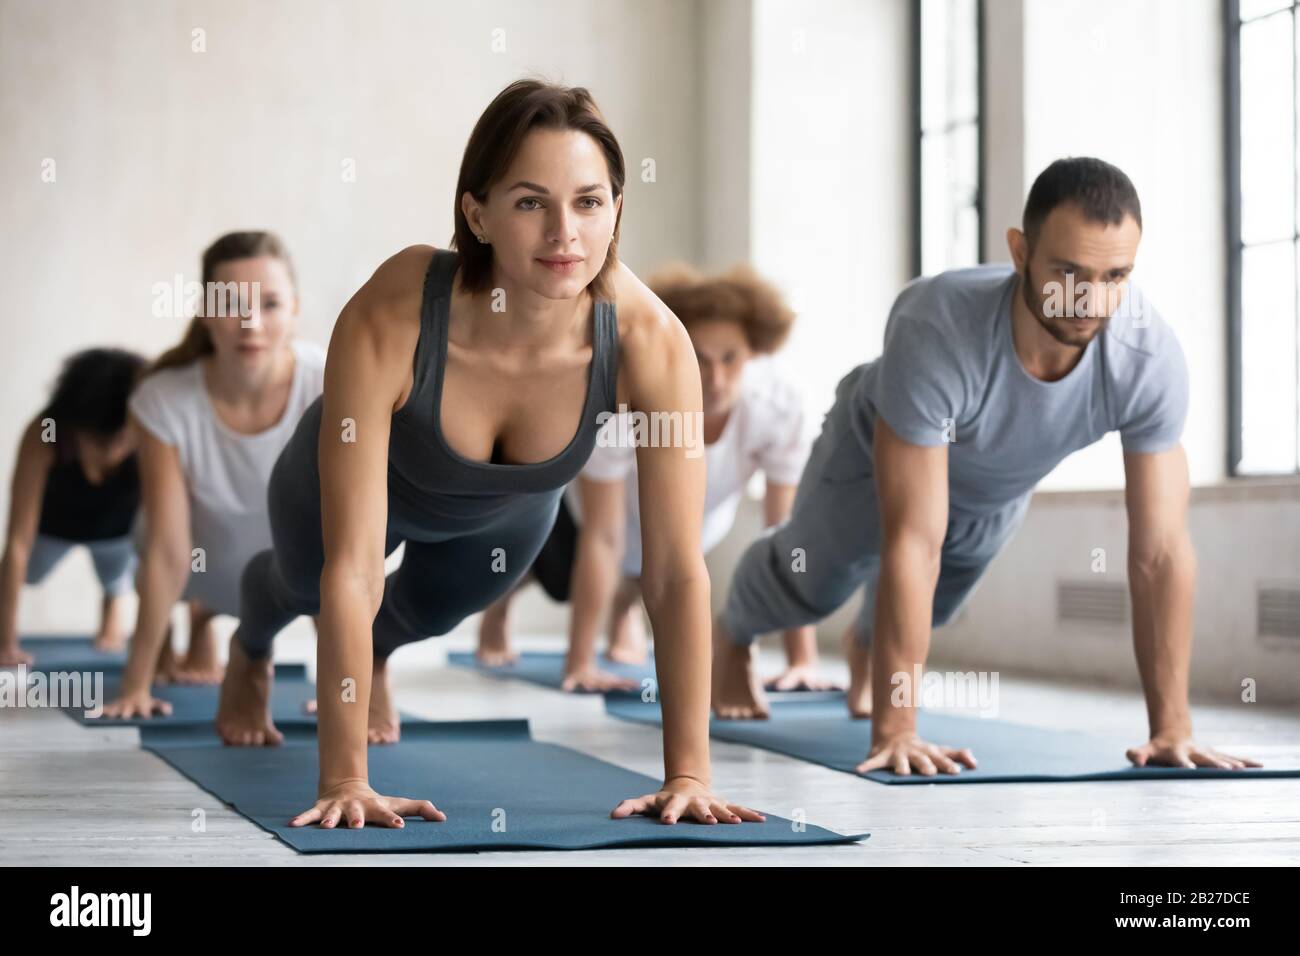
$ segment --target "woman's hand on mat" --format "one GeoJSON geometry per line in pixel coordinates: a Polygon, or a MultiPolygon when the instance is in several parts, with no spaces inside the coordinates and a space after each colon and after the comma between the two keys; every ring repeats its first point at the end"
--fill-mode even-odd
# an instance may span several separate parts
{"type": "Polygon", "coordinates": [[[383,796],[376,793],[365,780],[346,780],[322,792],[313,808],[292,819],[288,825],[298,827],[319,823],[320,828],[334,828],[341,824],[348,828],[361,828],[368,822],[392,828],[402,828],[405,824],[403,816],[419,816],[428,821],[441,822],[447,820],[446,815],[429,801],[383,796]]]}
{"type": "Polygon", "coordinates": [[[33,664],[34,658],[30,653],[23,651],[17,643],[0,647],[0,667],[13,667],[33,664]]]}
{"type": "Polygon", "coordinates": [[[141,718],[148,719],[156,715],[171,716],[172,706],[169,702],[154,697],[147,691],[128,693],[108,703],[103,709],[104,718],[123,719],[141,718]]]}
{"type": "Polygon", "coordinates": [[[1128,749],[1126,756],[1137,767],[1151,765],[1190,768],[1202,767],[1226,769],[1242,769],[1248,767],[1261,767],[1262,763],[1249,758],[1235,757],[1198,744],[1189,737],[1181,734],[1155,735],[1146,744],[1128,749]]]}
{"type": "Polygon", "coordinates": [[[914,772],[924,776],[932,776],[939,773],[959,774],[963,765],[974,770],[978,764],[969,748],[956,748],[929,743],[910,732],[905,734],[887,737],[873,744],[867,759],[856,767],[856,771],[861,774],[880,769],[890,770],[899,775],[910,775],[914,772]]]}
{"type": "Polygon", "coordinates": [[[776,692],[805,691],[825,691],[842,690],[842,685],[831,679],[821,676],[816,667],[803,665],[791,665],[779,675],[767,679],[764,683],[765,690],[776,692]]]}
{"type": "Polygon", "coordinates": [[[561,689],[566,692],[596,692],[601,693],[615,690],[630,691],[637,690],[640,686],[637,680],[622,677],[600,670],[594,666],[566,672],[562,681],[561,689]]]}
{"type": "Polygon", "coordinates": [[[683,819],[709,824],[719,823],[764,822],[766,817],[755,810],[726,801],[712,792],[709,787],[692,777],[677,777],[668,779],[657,793],[622,801],[611,813],[612,818],[625,818],[635,814],[658,816],[662,823],[674,824],[683,819]]]}

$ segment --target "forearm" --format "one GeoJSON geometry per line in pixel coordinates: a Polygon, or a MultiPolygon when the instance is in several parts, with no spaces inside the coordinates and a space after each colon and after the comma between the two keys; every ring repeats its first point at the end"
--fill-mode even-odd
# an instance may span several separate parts
{"type": "Polygon", "coordinates": [[[168,636],[171,610],[179,599],[190,571],[188,565],[178,558],[168,557],[153,546],[146,549],[139,571],[139,607],[136,628],[131,641],[122,690],[124,696],[136,692],[147,692],[153,682],[159,653],[168,636]]]}
{"type": "Polygon", "coordinates": [[[368,776],[367,747],[367,720],[373,673],[373,648],[372,627],[382,596],[382,570],[377,587],[355,574],[326,565],[321,578],[321,608],[318,620],[317,662],[318,711],[318,740],[320,764],[319,790],[323,793],[344,780],[366,780],[368,776]]]}
{"type": "Polygon", "coordinates": [[[572,587],[569,644],[566,670],[571,673],[594,665],[596,644],[601,623],[608,615],[618,583],[619,575],[619,555],[615,548],[596,536],[584,533],[579,536],[572,587]]]}
{"type": "Polygon", "coordinates": [[[0,647],[12,647],[18,644],[17,626],[18,602],[21,592],[22,585],[26,577],[29,555],[27,550],[11,545],[5,549],[4,555],[0,562],[0,647]]]}
{"type": "Polygon", "coordinates": [[[709,727],[711,649],[710,599],[710,581],[700,558],[698,571],[667,581],[661,588],[648,578],[644,580],[644,599],[656,639],[655,658],[662,714],[665,778],[690,777],[710,786],[709,727]]]}
{"type": "Polygon", "coordinates": [[[916,723],[917,686],[900,707],[893,704],[892,677],[902,673],[907,681],[912,682],[918,666],[923,667],[928,654],[932,617],[933,598],[939,570],[939,550],[913,544],[887,545],[883,553],[876,600],[872,666],[872,696],[874,703],[873,744],[888,736],[914,731],[916,723]]]}
{"type": "Polygon", "coordinates": [[[1189,536],[1185,532],[1166,548],[1151,556],[1129,559],[1129,571],[1133,618],[1134,649],[1146,701],[1151,736],[1166,733],[1191,734],[1191,724],[1188,690],[1193,623],[1195,576],[1195,558],[1189,536]]]}

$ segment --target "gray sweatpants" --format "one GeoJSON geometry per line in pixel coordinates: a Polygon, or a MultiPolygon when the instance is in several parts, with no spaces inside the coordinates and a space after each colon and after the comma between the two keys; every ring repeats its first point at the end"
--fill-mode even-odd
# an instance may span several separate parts
{"type": "MultiPolygon", "coordinates": [[[[854,628],[858,641],[868,646],[872,639],[882,537],[872,460],[853,428],[851,416],[858,414],[851,397],[861,366],[843,378],[806,464],[789,520],[754,541],[744,553],[733,576],[722,618],[737,643],[750,644],[757,635],[815,623],[834,613],[861,586],[864,599],[854,628]]],[[[988,565],[1022,521],[1029,500],[1026,495],[987,515],[950,518],[942,549],[941,566],[933,601],[933,624],[937,627],[949,622],[969,596],[988,565]]]]}

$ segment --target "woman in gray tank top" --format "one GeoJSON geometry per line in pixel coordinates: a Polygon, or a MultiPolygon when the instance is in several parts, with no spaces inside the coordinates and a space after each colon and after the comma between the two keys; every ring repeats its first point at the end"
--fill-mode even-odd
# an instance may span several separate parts
{"type": "Polygon", "coordinates": [[[700,379],[690,339],[673,315],[616,257],[625,170],[621,149],[586,90],[518,80],[500,93],[475,125],[463,158],[456,194],[454,251],[412,246],[387,260],[345,307],[331,336],[323,396],[308,409],[274,468],[268,493],[273,547],[252,558],[242,576],[240,618],[221,695],[217,730],[229,745],[279,744],[270,714],[271,646],[276,633],[298,615],[319,613],[318,657],[320,776],[317,802],[294,819],[294,825],[403,826],[403,817],[446,818],[424,795],[381,796],[368,785],[367,744],[396,741],[400,727],[388,690],[387,658],[400,645],[444,633],[509,591],[534,560],[553,524],[563,488],[582,469],[604,421],[622,405],[672,429],[637,450],[640,498],[647,506],[643,569],[644,598],[656,633],[666,779],[657,794],[629,795],[612,814],[737,823],[763,816],[719,797],[711,789],[708,742],[710,642],[709,581],[698,545],[705,484],[700,379]],[[403,564],[385,581],[383,560],[404,542],[403,564]]]}

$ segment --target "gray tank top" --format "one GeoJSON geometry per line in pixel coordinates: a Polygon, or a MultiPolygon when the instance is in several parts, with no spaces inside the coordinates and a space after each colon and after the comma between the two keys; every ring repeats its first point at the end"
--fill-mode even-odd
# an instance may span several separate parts
{"type": "Polygon", "coordinates": [[[600,426],[599,413],[615,413],[618,363],[618,335],[615,304],[596,300],[593,310],[592,358],[588,374],[588,385],[580,423],[569,444],[554,457],[542,462],[522,464],[480,462],[462,457],[447,444],[439,422],[448,339],[449,308],[458,255],[451,250],[435,250],[425,278],[419,338],[413,364],[414,382],[408,399],[392,418],[389,446],[388,481],[390,512],[409,533],[472,530],[509,515],[518,507],[538,507],[537,495],[549,507],[562,488],[577,476],[593,450],[600,426]]]}

